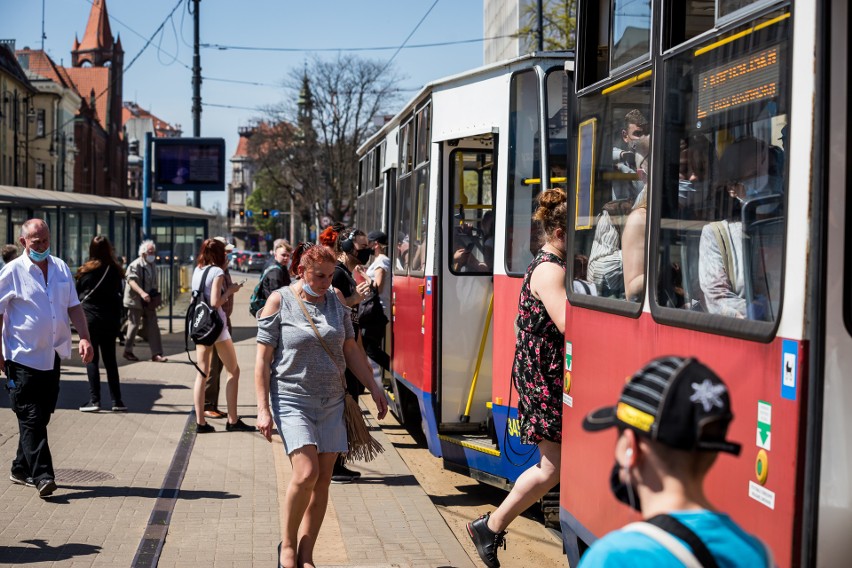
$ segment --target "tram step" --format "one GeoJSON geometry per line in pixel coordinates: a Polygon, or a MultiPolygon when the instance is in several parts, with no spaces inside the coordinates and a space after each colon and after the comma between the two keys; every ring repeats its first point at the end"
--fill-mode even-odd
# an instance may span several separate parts
{"type": "Polygon", "coordinates": [[[445,433],[441,436],[452,442],[462,445],[472,446],[493,452],[499,451],[498,446],[492,442],[491,437],[485,434],[478,435],[474,434],[445,433]]]}

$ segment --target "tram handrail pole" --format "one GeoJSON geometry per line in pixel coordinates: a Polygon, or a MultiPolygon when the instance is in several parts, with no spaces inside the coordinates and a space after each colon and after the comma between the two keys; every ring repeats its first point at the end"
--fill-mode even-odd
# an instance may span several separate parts
{"type": "Polygon", "coordinates": [[[481,366],[493,312],[494,293],[492,292],[490,296],[489,305],[479,348],[474,374],[472,379],[464,414],[460,418],[460,422],[465,423],[469,422],[470,418],[470,412],[481,366]]]}

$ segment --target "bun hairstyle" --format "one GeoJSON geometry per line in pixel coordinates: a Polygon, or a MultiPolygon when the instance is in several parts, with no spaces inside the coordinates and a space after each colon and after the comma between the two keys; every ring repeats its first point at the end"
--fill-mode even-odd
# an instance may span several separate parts
{"type": "Polygon", "coordinates": [[[319,237],[319,241],[321,245],[328,247],[335,252],[339,250],[338,247],[338,241],[339,235],[338,231],[335,231],[333,227],[328,227],[320,233],[319,237]]]}
{"type": "Polygon", "coordinates": [[[559,188],[553,188],[545,191],[538,197],[538,206],[534,214],[533,219],[539,223],[544,234],[545,241],[554,234],[556,230],[560,228],[567,232],[567,195],[565,191],[559,188]]]}

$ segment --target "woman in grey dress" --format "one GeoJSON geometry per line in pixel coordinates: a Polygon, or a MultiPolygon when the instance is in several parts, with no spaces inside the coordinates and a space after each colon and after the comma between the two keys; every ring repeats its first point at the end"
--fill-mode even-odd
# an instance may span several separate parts
{"type": "Polygon", "coordinates": [[[282,288],[271,294],[258,317],[257,353],[255,367],[255,379],[258,407],[257,428],[271,442],[273,420],[292,464],[293,473],[286,495],[284,507],[285,520],[284,539],[279,547],[279,565],[284,567],[313,566],[313,551],[326,509],[333,466],[339,454],[348,451],[346,429],[343,419],[344,391],[341,375],[347,366],[370,392],[378,410],[378,418],[382,419],[387,411],[387,404],[382,391],[372,379],[372,369],[355,341],[350,312],[331,283],[336,261],[333,254],[324,247],[315,246],[306,250],[300,260],[298,270],[300,280],[288,288],[282,288]]]}

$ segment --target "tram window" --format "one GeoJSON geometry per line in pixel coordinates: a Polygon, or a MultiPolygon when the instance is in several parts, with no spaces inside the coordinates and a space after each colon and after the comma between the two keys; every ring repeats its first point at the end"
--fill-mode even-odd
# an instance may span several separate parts
{"type": "Polygon", "coordinates": [[[413,143],[414,134],[413,121],[410,120],[401,127],[399,144],[400,150],[400,162],[399,160],[400,176],[412,171],[414,158],[413,155],[414,148],[413,143]]]}
{"type": "Polygon", "coordinates": [[[787,135],[790,118],[788,81],[785,70],[789,64],[789,25],[784,14],[765,17],[765,26],[757,30],[751,22],[740,39],[692,49],[665,61],[665,100],[679,102],[666,110],[663,123],[667,135],[662,145],[660,232],[656,280],[656,305],[734,318],[773,322],[779,318],[785,213],[787,135]]]}
{"type": "Polygon", "coordinates": [[[431,132],[430,105],[427,105],[418,112],[416,121],[417,125],[416,163],[419,165],[429,161],[430,153],[431,132]]]}
{"type": "Polygon", "coordinates": [[[612,9],[612,68],[616,69],[643,57],[647,58],[650,53],[651,5],[650,0],[613,0],[612,9]]]}
{"type": "Polygon", "coordinates": [[[568,106],[568,99],[570,86],[568,77],[562,69],[555,69],[547,72],[546,79],[547,96],[546,100],[548,121],[548,166],[550,171],[548,187],[567,187],[567,166],[568,106]]]}
{"type": "Polygon", "coordinates": [[[508,191],[506,246],[506,269],[511,274],[522,275],[531,261],[540,244],[536,228],[532,221],[535,199],[541,191],[541,166],[539,156],[541,141],[538,87],[538,80],[534,69],[513,75],[511,79],[508,191]]]}
{"type": "Polygon", "coordinates": [[[668,0],[665,10],[666,14],[665,39],[664,49],[668,49],[693,38],[713,28],[715,21],[715,12],[713,3],[706,0],[668,0]]]}
{"type": "Polygon", "coordinates": [[[408,273],[410,255],[412,246],[411,234],[411,225],[413,182],[413,176],[408,176],[399,179],[396,204],[397,208],[394,235],[394,242],[396,247],[395,256],[394,273],[404,275],[408,273]]]}
{"type": "Polygon", "coordinates": [[[452,201],[450,211],[451,218],[448,225],[452,229],[447,256],[449,268],[453,273],[476,274],[491,274],[493,270],[494,230],[492,179],[492,154],[489,150],[454,150],[451,157],[451,191],[452,201]]]}
{"type": "Polygon", "coordinates": [[[429,167],[427,163],[418,169],[414,177],[416,184],[413,201],[416,206],[412,212],[412,231],[410,242],[410,255],[409,266],[412,273],[424,273],[428,236],[428,215],[429,167]]]}
{"type": "Polygon", "coordinates": [[[638,75],[637,80],[605,89],[598,94],[579,98],[577,125],[577,163],[573,186],[575,207],[573,252],[586,269],[586,280],[593,284],[598,296],[638,303],[644,294],[644,241],[647,204],[647,185],[651,159],[651,80],[642,80],[648,73],[638,75]]]}

